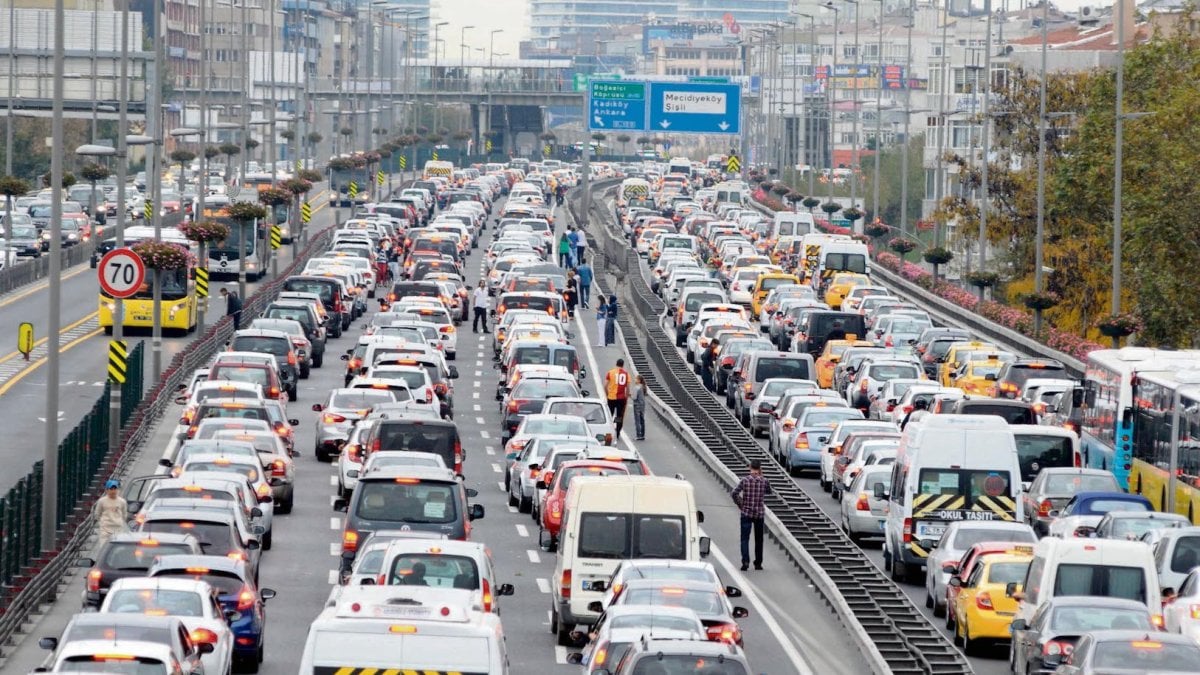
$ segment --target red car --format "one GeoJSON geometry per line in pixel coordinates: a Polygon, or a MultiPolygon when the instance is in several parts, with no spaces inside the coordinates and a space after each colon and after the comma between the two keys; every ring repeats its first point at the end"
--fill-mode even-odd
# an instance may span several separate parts
{"type": "Polygon", "coordinates": [[[539,478],[536,488],[547,490],[539,511],[541,515],[540,527],[549,533],[551,551],[556,548],[559,534],[562,526],[562,518],[565,499],[571,478],[582,475],[595,476],[618,475],[626,475],[630,472],[625,465],[618,462],[591,460],[578,460],[563,463],[554,471],[546,471],[539,478]]]}

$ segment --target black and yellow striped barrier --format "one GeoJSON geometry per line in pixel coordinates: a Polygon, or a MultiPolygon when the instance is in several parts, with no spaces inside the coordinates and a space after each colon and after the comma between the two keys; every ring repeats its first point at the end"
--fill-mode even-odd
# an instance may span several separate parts
{"type": "Polygon", "coordinates": [[[301,205],[301,219],[302,223],[308,223],[311,221],[312,213],[312,206],[308,201],[304,201],[301,205]]]}
{"type": "Polygon", "coordinates": [[[487,139],[485,142],[485,152],[491,153],[493,149],[493,143],[491,139],[487,139]]]}
{"type": "Polygon", "coordinates": [[[126,341],[120,340],[112,340],[109,345],[108,362],[107,368],[110,381],[119,384],[125,384],[127,377],[127,365],[128,354],[126,341]]]}
{"type": "Polygon", "coordinates": [[[348,194],[351,199],[356,198],[359,192],[359,187],[356,181],[350,181],[348,188],[348,194]]]}
{"type": "Polygon", "coordinates": [[[726,168],[728,172],[733,173],[740,172],[741,168],[741,163],[739,158],[735,155],[732,155],[728,158],[726,168]]]}
{"type": "Polygon", "coordinates": [[[402,154],[399,158],[399,166],[402,170],[407,168],[407,157],[402,154]]]}
{"type": "Polygon", "coordinates": [[[152,220],[154,211],[153,202],[151,199],[145,199],[144,202],[144,216],[147,221],[152,220]]]}
{"type": "Polygon", "coordinates": [[[205,298],[209,296],[209,273],[207,269],[202,267],[195,270],[195,281],[197,297],[201,298],[205,298]]]}
{"type": "Polygon", "coordinates": [[[272,250],[276,250],[282,247],[282,229],[277,225],[272,225],[270,231],[270,245],[272,250]]]}
{"type": "Polygon", "coordinates": [[[382,186],[385,184],[386,176],[384,171],[378,170],[376,176],[376,181],[378,186],[382,186]]]}
{"type": "Polygon", "coordinates": [[[437,150],[436,149],[432,151],[432,160],[434,161],[438,161],[439,157],[437,150]]]}

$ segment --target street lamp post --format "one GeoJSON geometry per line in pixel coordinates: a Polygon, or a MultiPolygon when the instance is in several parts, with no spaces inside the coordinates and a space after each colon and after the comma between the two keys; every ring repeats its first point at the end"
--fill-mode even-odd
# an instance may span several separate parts
{"type": "Polygon", "coordinates": [[[493,62],[494,52],[494,39],[497,33],[504,33],[504,29],[494,29],[490,31],[488,54],[489,54],[489,77],[493,68],[494,60],[493,62]]]}
{"type": "Polygon", "coordinates": [[[911,73],[912,57],[912,33],[915,22],[915,0],[910,0],[908,7],[908,14],[906,44],[906,63],[904,71],[905,112],[904,119],[904,138],[901,150],[901,221],[900,226],[902,235],[907,235],[908,205],[908,188],[910,132],[911,114],[911,91],[912,77],[911,73]]]}
{"type": "Polygon", "coordinates": [[[841,9],[830,4],[825,4],[825,8],[834,12],[832,64],[826,78],[826,94],[828,101],[828,158],[829,174],[827,184],[827,201],[833,203],[833,177],[835,146],[835,130],[836,126],[835,119],[835,76],[838,59],[838,23],[841,9]]]}
{"type": "MultiPolygon", "coordinates": [[[[1043,252],[1045,208],[1045,179],[1046,145],[1048,54],[1048,35],[1049,1],[1043,0],[1039,100],[1037,176],[1037,205],[1035,245],[1035,292],[1039,293],[1043,291],[1043,252]]],[[[1035,309],[1034,336],[1041,334],[1042,309],[1035,309]]]]}
{"type": "Polygon", "coordinates": [[[433,114],[434,124],[433,133],[437,134],[440,133],[440,115],[438,98],[439,96],[440,84],[438,80],[439,56],[438,44],[440,40],[438,36],[440,27],[449,25],[449,21],[443,21],[434,24],[434,35],[433,48],[434,54],[433,71],[431,77],[431,84],[433,88],[433,114]]]}
{"type": "MultiPolygon", "coordinates": [[[[991,0],[984,0],[984,9],[986,14],[985,31],[985,78],[987,83],[982,104],[982,155],[981,175],[982,199],[979,206],[980,211],[978,239],[978,269],[981,274],[984,270],[987,238],[987,220],[990,209],[990,192],[989,179],[991,115],[990,106],[990,92],[992,84],[991,73],[991,63],[993,47],[992,38],[992,9],[991,0]]],[[[979,286],[979,292],[981,301],[985,292],[984,286],[979,286]]]]}
{"type": "MultiPolygon", "coordinates": [[[[809,145],[808,122],[808,116],[803,114],[800,118],[800,123],[804,128],[801,138],[802,166],[808,165],[808,196],[812,198],[815,194],[815,162],[809,160],[808,155],[812,153],[809,145]]],[[[815,28],[815,15],[802,13],[796,16],[809,19],[810,25],[810,43],[809,56],[810,66],[815,67],[817,60],[817,51],[819,44],[817,40],[815,28]]],[[[807,113],[808,109],[807,97],[800,95],[802,107],[807,113]]],[[[815,69],[813,73],[815,79],[815,69]]]]}
{"type": "Polygon", "coordinates": [[[472,25],[462,27],[460,33],[460,71],[459,75],[462,80],[462,83],[459,88],[459,101],[460,115],[458,127],[461,132],[465,127],[467,115],[464,115],[461,109],[465,104],[465,90],[469,85],[469,78],[467,74],[466,63],[466,54],[468,50],[465,40],[466,31],[476,28],[472,25]]]}
{"type": "MultiPolygon", "coordinates": [[[[873,196],[872,219],[881,221],[879,209],[880,195],[880,179],[882,144],[882,81],[876,97],[876,118],[874,144],[874,168],[872,184],[873,196]]],[[[885,0],[880,0],[880,13],[878,23],[878,39],[877,56],[879,60],[879,77],[883,79],[884,61],[883,35],[884,17],[886,7],[885,0]]]]}
{"type": "MultiPolygon", "coordinates": [[[[857,208],[857,188],[859,165],[860,144],[859,133],[859,69],[862,62],[859,38],[859,0],[845,0],[854,6],[853,20],[854,24],[854,72],[852,92],[853,105],[852,120],[852,135],[850,188],[851,196],[851,206],[857,208]]],[[[861,234],[864,223],[860,220],[855,220],[852,224],[857,234],[861,234]]]]}

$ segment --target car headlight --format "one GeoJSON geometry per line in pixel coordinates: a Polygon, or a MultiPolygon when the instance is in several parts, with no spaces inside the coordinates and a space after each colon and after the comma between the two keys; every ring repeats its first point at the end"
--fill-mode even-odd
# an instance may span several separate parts
{"type": "Polygon", "coordinates": [[[51,236],[49,232],[48,231],[42,233],[41,238],[44,240],[49,241],[51,236]]]}
{"type": "Polygon", "coordinates": [[[68,239],[75,240],[73,239],[78,239],[79,234],[75,233],[72,233],[68,234],[68,239]]]}

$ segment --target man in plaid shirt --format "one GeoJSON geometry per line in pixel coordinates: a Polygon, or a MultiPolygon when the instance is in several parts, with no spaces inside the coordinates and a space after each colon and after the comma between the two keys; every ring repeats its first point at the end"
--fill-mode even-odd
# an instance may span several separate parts
{"type": "Polygon", "coordinates": [[[741,480],[732,493],[733,502],[739,506],[740,514],[741,571],[749,570],[750,559],[749,550],[749,538],[753,528],[755,542],[755,551],[754,568],[762,571],[763,545],[763,533],[765,513],[764,501],[766,496],[772,493],[771,484],[763,477],[760,460],[752,460],[749,475],[741,480]]]}

